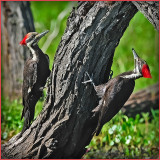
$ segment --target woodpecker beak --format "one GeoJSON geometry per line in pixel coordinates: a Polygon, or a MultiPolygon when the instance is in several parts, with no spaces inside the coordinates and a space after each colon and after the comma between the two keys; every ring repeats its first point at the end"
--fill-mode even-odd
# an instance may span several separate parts
{"type": "Polygon", "coordinates": [[[134,58],[134,72],[137,73],[139,72],[139,67],[138,69],[139,63],[138,65],[139,57],[133,48],[132,49],[132,50],[134,58]]]}
{"type": "Polygon", "coordinates": [[[41,33],[36,36],[37,38],[41,38],[50,31],[48,30],[46,31],[45,31],[41,33]]]}
{"type": "Polygon", "coordinates": [[[135,60],[138,60],[139,57],[133,48],[132,49],[133,55],[135,60]]]}
{"type": "Polygon", "coordinates": [[[48,30],[46,31],[45,31],[35,36],[35,38],[34,43],[38,43],[41,38],[50,31],[48,30]]]}

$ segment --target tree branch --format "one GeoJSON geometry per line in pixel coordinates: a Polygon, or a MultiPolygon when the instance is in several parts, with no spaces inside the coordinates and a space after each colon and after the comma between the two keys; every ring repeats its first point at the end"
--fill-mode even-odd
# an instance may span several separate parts
{"type": "Polygon", "coordinates": [[[30,53],[28,49],[24,47],[20,47],[19,43],[28,32],[35,31],[32,14],[30,8],[30,3],[25,1],[21,2],[7,2],[3,1],[2,4],[2,43],[3,47],[2,48],[3,52],[2,56],[3,72],[4,76],[3,83],[3,92],[4,96],[9,97],[11,101],[12,100],[16,98],[21,96],[23,73],[24,64],[25,60],[29,57],[30,53]]]}
{"type": "Polygon", "coordinates": [[[72,11],[67,23],[67,27],[61,41],[56,54],[52,71],[52,83],[48,90],[48,96],[43,110],[31,126],[24,134],[22,138],[18,138],[18,135],[12,138],[9,142],[2,146],[2,152],[4,157],[11,158],[59,158],[80,158],[86,151],[85,146],[88,145],[92,137],[98,121],[97,117],[93,118],[91,111],[98,105],[98,99],[92,85],[83,85],[82,82],[88,77],[85,77],[85,72],[93,73],[94,77],[93,78],[96,84],[101,84],[107,82],[109,75],[115,48],[118,45],[119,41],[133,16],[137,11],[136,7],[130,2],[117,2],[112,5],[107,6],[105,2],[89,2],[80,2],[77,8],[72,11]]]}
{"type": "Polygon", "coordinates": [[[147,19],[152,23],[155,28],[159,31],[159,2],[157,1],[158,2],[152,1],[132,1],[132,3],[136,6],[138,10],[142,12],[147,19]]]}

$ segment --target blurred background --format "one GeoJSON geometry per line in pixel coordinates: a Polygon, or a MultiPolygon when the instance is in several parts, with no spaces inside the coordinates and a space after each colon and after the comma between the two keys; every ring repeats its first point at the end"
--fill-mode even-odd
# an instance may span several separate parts
{"type": "MultiPolygon", "coordinates": [[[[158,155],[159,137],[159,109],[155,110],[153,105],[149,114],[148,112],[138,114],[133,117],[129,117],[125,115],[120,111],[111,121],[104,126],[99,136],[93,138],[91,142],[87,147],[87,152],[83,158],[153,158],[158,155]]],[[[159,41],[158,33],[147,19],[139,11],[130,22],[129,26],[122,37],[118,46],[115,51],[112,68],[113,72],[113,77],[123,72],[133,69],[134,65],[133,57],[131,48],[134,48],[140,57],[147,61],[151,71],[152,79],[148,79],[142,78],[136,81],[136,83],[134,92],[138,91],[149,86],[157,83],[159,79],[159,41]]],[[[50,31],[45,37],[40,40],[39,45],[43,52],[49,55],[50,61],[50,68],[51,70],[57,48],[66,27],[67,18],[72,10],[72,7],[77,5],[77,2],[57,2],[59,1],[51,2],[48,1],[44,2],[31,1],[30,4],[31,12],[33,16],[34,25],[32,28],[38,32],[42,32],[46,30],[50,31]]],[[[1,113],[1,134],[2,144],[9,140],[14,135],[21,131],[23,123],[20,119],[22,110],[22,100],[20,95],[12,97],[13,93],[7,97],[4,91],[5,77],[5,66],[2,62],[2,82],[1,113]]],[[[35,118],[38,115],[42,108],[45,99],[43,96],[36,106],[35,118]]],[[[18,46],[20,41],[14,40],[19,49],[23,49],[18,46]]],[[[2,49],[2,60],[5,54],[2,49]]],[[[22,79],[18,79],[19,83],[22,84],[22,79]]],[[[2,41],[2,47],[4,45],[2,41]]]]}

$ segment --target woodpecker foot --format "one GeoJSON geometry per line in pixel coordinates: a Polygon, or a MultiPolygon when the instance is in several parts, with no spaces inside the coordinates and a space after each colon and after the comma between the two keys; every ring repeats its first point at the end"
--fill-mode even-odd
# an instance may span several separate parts
{"type": "Polygon", "coordinates": [[[95,88],[95,85],[93,81],[93,73],[91,77],[90,76],[88,72],[86,72],[87,76],[88,76],[89,80],[82,82],[84,84],[88,83],[92,83],[92,84],[95,88]]]}
{"type": "Polygon", "coordinates": [[[51,84],[51,72],[49,76],[47,79],[47,84],[46,82],[48,88],[51,84]]]}
{"type": "Polygon", "coordinates": [[[91,78],[90,80],[89,80],[82,82],[84,84],[92,82],[91,78]]]}

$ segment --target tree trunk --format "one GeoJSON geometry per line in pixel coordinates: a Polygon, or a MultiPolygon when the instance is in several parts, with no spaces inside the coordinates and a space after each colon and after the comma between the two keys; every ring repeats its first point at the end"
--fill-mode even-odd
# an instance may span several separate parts
{"type": "Polygon", "coordinates": [[[24,63],[28,56],[29,57],[30,52],[27,48],[19,46],[19,42],[22,40],[26,33],[30,32],[31,31],[35,31],[33,21],[32,15],[29,2],[2,2],[2,47],[3,51],[2,53],[3,59],[2,57],[3,71],[4,76],[3,83],[3,90],[4,96],[10,97],[10,99],[13,99],[21,96],[21,92],[23,76],[23,73],[24,63]]]}
{"type": "Polygon", "coordinates": [[[131,95],[127,102],[125,104],[122,109],[122,112],[129,117],[135,117],[136,115],[136,114],[144,112],[151,112],[151,108],[156,109],[160,108],[159,107],[159,83],[156,84],[152,86],[149,86],[148,88],[141,90],[131,95]]]}
{"type": "Polygon", "coordinates": [[[93,73],[93,79],[97,85],[107,82],[109,75],[113,57],[114,55],[114,51],[130,21],[137,11],[137,8],[130,2],[116,2],[111,5],[101,1],[99,2],[90,2],[86,1],[84,2],[79,2],[78,7],[72,11],[68,20],[66,30],[62,38],[56,54],[52,70],[51,79],[51,84],[48,89],[48,93],[46,101],[42,111],[35,121],[34,121],[29,129],[25,132],[21,138],[18,138],[19,135],[14,136],[10,141],[2,146],[2,154],[4,158],[37,158],[41,159],[70,158],[81,158],[86,151],[85,146],[88,145],[93,136],[98,121],[98,117],[93,117],[92,111],[98,104],[98,99],[92,85],[83,85],[82,82],[86,80],[85,72],[93,73]]]}
{"type": "Polygon", "coordinates": [[[155,28],[159,31],[159,2],[157,1],[158,2],[152,1],[132,1],[132,3],[136,6],[138,10],[142,12],[142,15],[143,13],[145,17],[153,24],[155,28]]]}
{"type": "Polygon", "coordinates": [[[89,143],[93,136],[93,133],[97,124],[97,117],[92,119],[92,110],[98,105],[98,100],[93,88],[91,85],[83,85],[82,82],[86,79],[85,72],[87,71],[91,74],[93,73],[94,77],[93,78],[96,84],[99,84],[107,82],[112,62],[114,51],[130,21],[137,11],[136,7],[131,2],[116,2],[113,6],[108,6],[103,2],[80,2],[76,10],[75,7],[68,19],[67,28],[63,36],[56,54],[52,71],[52,83],[48,90],[49,93],[47,97],[45,106],[40,114],[30,127],[24,134],[22,138],[18,138],[18,135],[14,137],[6,144],[2,146],[2,152],[4,157],[11,158],[43,158],[41,159],[50,158],[80,158],[86,151],[85,146],[89,143]]]}

